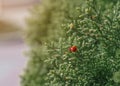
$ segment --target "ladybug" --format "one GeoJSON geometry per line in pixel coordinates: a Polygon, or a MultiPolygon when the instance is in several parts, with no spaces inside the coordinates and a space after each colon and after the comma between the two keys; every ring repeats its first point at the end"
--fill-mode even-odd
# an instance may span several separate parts
{"type": "Polygon", "coordinates": [[[77,50],[77,46],[72,46],[72,48],[71,46],[69,50],[72,52],[76,52],[77,50]]]}

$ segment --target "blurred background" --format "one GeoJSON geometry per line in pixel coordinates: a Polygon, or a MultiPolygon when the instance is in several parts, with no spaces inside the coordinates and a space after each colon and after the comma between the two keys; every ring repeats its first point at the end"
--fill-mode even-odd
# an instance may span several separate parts
{"type": "Polygon", "coordinates": [[[39,0],[0,0],[0,86],[21,86],[19,85],[20,81],[20,77],[19,77],[23,70],[26,64],[27,60],[27,59],[23,53],[23,52],[27,50],[27,46],[25,44],[23,40],[22,31],[23,28],[24,30],[26,26],[25,22],[25,18],[29,15],[29,9],[33,6],[39,2],[39,0]]]}

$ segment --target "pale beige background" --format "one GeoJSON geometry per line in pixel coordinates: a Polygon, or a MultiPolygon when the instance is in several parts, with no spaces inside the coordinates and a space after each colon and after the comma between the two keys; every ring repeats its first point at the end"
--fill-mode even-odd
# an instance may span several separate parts
{"type": "MultiPolygon", "coordinates": [[[[28,47],[27,47],[23,41],[22,36],[19,35],[21,34],[13,33],[7,33],[3,35],[2,40],[0,36],[0,86],[20,86],[20,80],[19,76],[22,72],[27,62],[27,60],[23,53],[23,52],[27,50],[28,47]]],[[[13,24],[17,25],[22,29],[26,27],[25,21],[24,20],[29,14],[28,10],[35,4],[39,1],[37,0],[0,0],[0,19],[2,19],[13,23],[13,24]],[[23,5],[26,4],[28,5],[23,5]]]]}

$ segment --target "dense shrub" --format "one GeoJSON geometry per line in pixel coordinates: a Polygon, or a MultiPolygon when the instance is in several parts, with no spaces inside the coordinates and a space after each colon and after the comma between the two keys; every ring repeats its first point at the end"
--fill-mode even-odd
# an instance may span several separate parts
{"type": "MultiPolygon", "coordinates": [[[[106,0],[86,0],[79,5],[79,4],[71,5],[74,3],[70,3],[68,4],[73,6],[73,7],[63,19],[63,23],[61,27],[60,26],[58,27],[63,29],[64,38],[63,36],[57,38],[58,41],[55,41],[47,43],[42,46],[39,45],[37,46],[32,47],[30,54],[30,58],[27,69],[25,74],[22,78],[22,86],[119,86],[119,78],[116,77],[119,76],[119,72],[117,72],[120,68],[120,18],[120,4],[119,0],[112,1],[106,0]]],[[[39,39],[40,37],[38,36],[34,36],[39,39]]],[[[46,24],[45,21],[44,24],[46,24]]],[[[34,39],[33,42],[35,42],[34,39]]],[[[35,34],[37,33],[32,33],[35,34]]]]}

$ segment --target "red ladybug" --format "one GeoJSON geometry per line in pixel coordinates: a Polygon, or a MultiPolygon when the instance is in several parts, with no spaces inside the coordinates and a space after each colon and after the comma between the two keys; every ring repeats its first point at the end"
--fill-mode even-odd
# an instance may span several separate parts
{"type": "Polygon", "coordinates": [[[73,46],[71,47],[70,48],[71,53],[72,52],[76,52],[77,50],[77,46],[73,46]]]}

